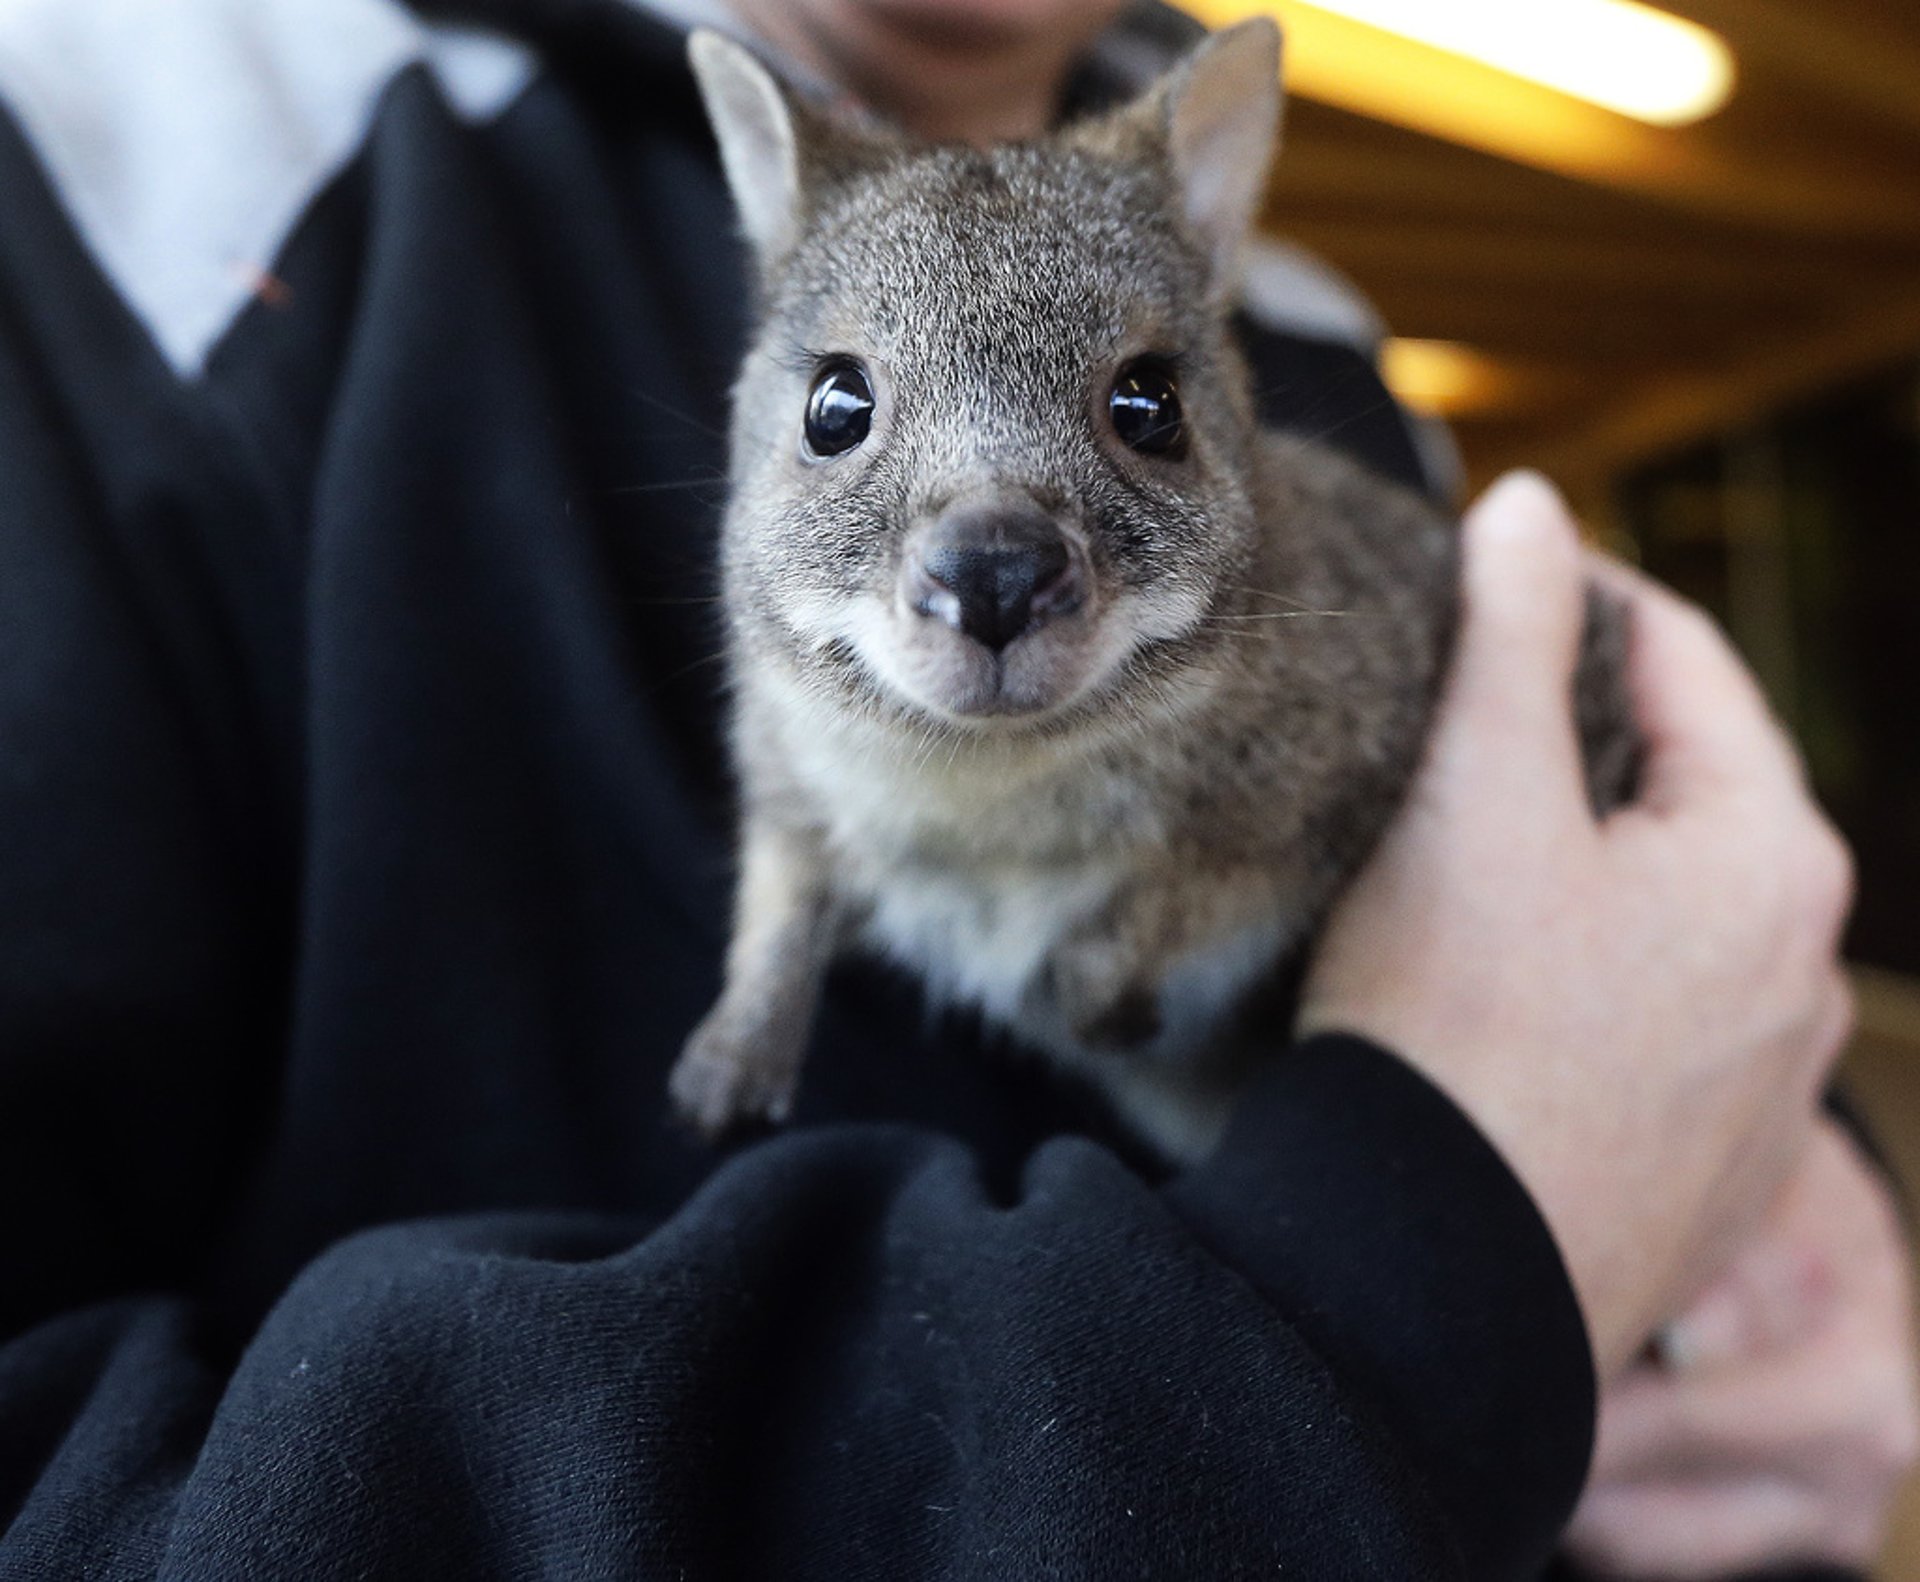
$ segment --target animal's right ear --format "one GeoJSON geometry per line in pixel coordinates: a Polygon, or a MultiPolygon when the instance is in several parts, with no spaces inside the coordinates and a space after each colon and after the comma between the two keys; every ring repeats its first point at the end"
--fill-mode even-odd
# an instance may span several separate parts
{"type": "Polygon", "coordinates": [[[1217,277],[1227,278],[1263,198],[1278,131],[1281,102],[1279,82],[1281,36],[1272,19],[1260,17],[1210,35],[1164,83],[1166,145],[1188,225],[1213,253],[1217,277]]]}
{"type": "Polygon", "coordinates": [[[747,238],[764,262],[784,253],[798,235],[801,179],[799,140],[794,105],[773,75],[748,49],[718,32],[701,28],[691,35],[687,51],[720,149],[724,169],[747,238]]]}
{"type": "Polygon", "coordinates": [[[1162,162],[1170,178],[1179,218],[1209,257],[1216,291],[1232,292],[1237,260],[1264,195],[1280,117],[1280,32],[1269,18],[1256,18],[1207,36],[1185,60],[1129,104],[1070,129],[1066,135],[1110,158],[1162,162]]]}

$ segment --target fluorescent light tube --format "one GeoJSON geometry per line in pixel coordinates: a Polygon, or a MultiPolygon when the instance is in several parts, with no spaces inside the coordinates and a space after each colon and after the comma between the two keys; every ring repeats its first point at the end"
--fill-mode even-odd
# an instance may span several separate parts
{"type": "Polygon", "coordinates": [[[1270,8],[1282,17],[1295,5],[1320,10],[1443,50],[1646,122],[1670,126],[1696,121],[1722,107],[1734,82],[1734,60],[1724,41],[1707,29],[1634,0],[1293,0],[1270,8]]]}

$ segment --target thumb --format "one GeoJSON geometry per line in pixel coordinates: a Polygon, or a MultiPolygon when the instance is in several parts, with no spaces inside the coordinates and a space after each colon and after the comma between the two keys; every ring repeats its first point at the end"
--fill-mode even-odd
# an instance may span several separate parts
{"type": "Polygon", "coordinates": [[[1447,691],[1435,732],[1435,758],[1452,774],[1466,774],[1478,798],[1510,788],[1515,797],[1500,799],[1508,806],[1537,806],[1556,789],[1577,798],[1585,795],[1571,693],[1585,609],[1585,589],[1577,527],[1557,491],[1538,473],[1518,472],[1506,474],[1469,510],[1463,522],[1462,615],[1447,691]]]}

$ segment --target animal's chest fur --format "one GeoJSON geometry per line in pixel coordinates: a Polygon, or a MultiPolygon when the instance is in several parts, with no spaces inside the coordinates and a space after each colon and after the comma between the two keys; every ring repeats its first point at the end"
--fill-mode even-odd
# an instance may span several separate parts
{"type": "Polygon", "coordinates": [[[1138,864],[1139,855],[1164,842],[1162,823],[1137,786],[1095,771],[1063,775],[982,772],[978,767],[868,759],[862,764],[829,762],[833,745],[816,740],[795,766],[817,785],[835,886],[866,946],[918,973],[936,999],[977,1006],[1000,1021],[1011,1021],[1056,943],[1101,915],[1138,864]]]}
{"type": "Polygon", "coordinates": [[[1036,869],[1018,863],[964,871],[949,863],[907,860],[883,873],[852,870],[846,874],[861,910],[860,934],[867,947],[920,974],[934,1000],[976,1006],[997,1021],[1013,1024],[1058,943],[1093,922],[1108,908],[1124,876],[1115,864],[1086,861],[1036,869]]]}
{"type": "MultiPolygon", "coordinates": [[[[858,942],[919,976],[935,1002],[969,1007],[1070,1059],[1079,1053],[1048,1008],[1048,968],[1063,942],[1101,932],[1123,894],[1169,862],[1169,842],[1182,834],[1169,826],[1167,789],[1133,763],[1092,758],[1069,764],[971,760],[862,751],[830,730],[789,734],[786,766],[807,793],[824,833],[834,890],[858,942]]],[[[1269,969],[1287,934],[1278,892],[1256,897],[1217,934],[1169,965],[1161,996],[1162,1036],[1140,1054],[1174,1057],[1207,1041],[1253,981],[1269,969]]]]}

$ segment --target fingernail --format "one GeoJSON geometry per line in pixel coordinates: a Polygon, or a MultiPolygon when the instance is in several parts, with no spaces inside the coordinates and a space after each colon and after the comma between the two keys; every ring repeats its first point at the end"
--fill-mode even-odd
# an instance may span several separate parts
{"type": "Polygon", "coordinates": [[[1557,488],[1542,474],[1529,470],[1515,470],[1503,475],[1484,493],[1473,514],[1484,519],[1488,527],[1501,532],[1530,532],[1541,526],[1566,526],[1570,524],[1570,514],[1557,488]]]}
{"type": "Polygon", "coordinates": [[[1668,1322],[1654,1335],[1654,1356],[1671,1372],[1689,1372],[1738,1359],[1745,1354],[1749,1343],[1746,1306],[1738,1292],[1720,1288],[1695,1304],[1683,1317],[1668,1322]]]}

